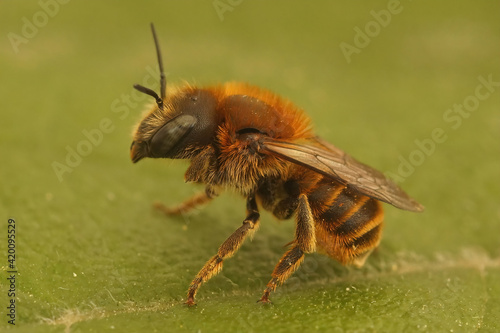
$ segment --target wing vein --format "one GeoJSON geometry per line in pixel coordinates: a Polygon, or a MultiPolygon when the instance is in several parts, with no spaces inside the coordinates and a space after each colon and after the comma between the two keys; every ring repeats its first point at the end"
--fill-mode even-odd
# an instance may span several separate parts
{"type": "Polygon", "coordinates": [[[379,171],[372,168],[356,160],[338,148],[328,143],[321,139],[312,139],[304,143],[294,143],[274,140],[270,140],[263,142],[264,151],[276,155],[293,163],[306,167],[349,187],[354,189],[363,194],[381,201],[386,202],[398,208],[411,211],[423,211],[423,206],[404,192],[401,188],[379,171]]]}

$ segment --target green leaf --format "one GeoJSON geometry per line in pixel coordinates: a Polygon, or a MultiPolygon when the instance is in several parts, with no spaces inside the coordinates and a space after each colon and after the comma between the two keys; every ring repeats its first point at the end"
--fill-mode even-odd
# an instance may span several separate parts
{"type": "Polygon", "coordinates": [[[456,5],[450,1],[437,3],[428,1],[380,2],[339,4],[325,1],[310,3],[229,1],[130,3],[114,1],[54,2],[3,2],[0,30],[4,32],[0,54],[0,68],[4,89],[0,89],[1,196],[0,201],[2,264],[0,283],[0,330],[11,329],[21,332],[355,332],[500,332],[500,145],[500,83],[498,3],[485,2],[456,5]],[[148,160],[133,165],[129,158],[130,132],[151,98],[134,92],[131,85],[138,82],[157,91],[156,57],[148,23],[154,21],[163,51],[169,87],[187,80],[203,86],[231,80],[248,82],[273,90],[308,111],[318,134],[360,160],[392,175],[410,195],[418,199],[427,209],[419,215],[387,206],[383,241],[362,269],[347,268],[320,254],[308,255],[299,270],[271,296],[272,305],[257,303],[274,267],[294,234],[294,221],[279,222],[263,211],[260,230],[225,264],[222,272],[203,285],[197,296],[198,305],[189,309],[183,304],[190,281],[226,238],[241,225],[245,212],[245,200],[227,192],[204,208],[178,218],[165,217],[151,208],[154,201],[175,205],[203,188],[182,182],[187,162],[148,160]],[[10,291],[7,231],[10,218],[16,225],[15,297],[8,297],[10,291]],[[6,321],[11,298],[16,304],[15,327],[6,321]],[[347,57],[341,43],[359,49],[347,57]],[[357,31],[363,31],[370,42],[364,46],[357,31]]]}

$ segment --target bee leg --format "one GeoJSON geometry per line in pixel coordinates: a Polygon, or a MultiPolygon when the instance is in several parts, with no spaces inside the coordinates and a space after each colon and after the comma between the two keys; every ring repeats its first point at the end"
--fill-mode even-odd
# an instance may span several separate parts
{"type": "Polygon", "coordinates": [[[201,284],[207,281],[213,276],[217,274],[222,270],[223,260],[224,260],[232,256],[240,247],[247,236],[251,236],[258,229],[260,216],[254,195],[247,198],[247,216],[240,227],[219,247],[217,254],[208,261],[198,273],[191,283],[188,290],[186,305],[195,305],[194,298],[201,284]]]}
{"type": "Polygon", "coordinates": [[[354,258],[351,264],[357,268],[359,268],[363,267],[367,259],[370,255],[372,253],[373,249],[371,249],[354,258]]]}
{"type": "Polygon", "coordinates": [[[312,213],[307,198],[305,194],[301,194],[298,200],[295,239],[291,242],[292,248],[285,253],[276,266],[272,274],[272,278],[267,285],[263,295],[259,301],[263,303],[270,303],[269,297],[270,293],[276,289],[280,285],[299,267],[304,258],[304,253],[313,253],[316,249],[316,245],[314,221],[312,213]]]}
{"type": "Polygon", "coordinates": [[[169,216],[172,215],[178,215],[182,214],[187,213],[198,206],[202,205],[209,202],[218,195],[211,188],[207,187],[205,191],[196,194],[175,207],[167,207],[161,203],[157,202],[153,203],[153,207],[158,210],[169,216]]]}

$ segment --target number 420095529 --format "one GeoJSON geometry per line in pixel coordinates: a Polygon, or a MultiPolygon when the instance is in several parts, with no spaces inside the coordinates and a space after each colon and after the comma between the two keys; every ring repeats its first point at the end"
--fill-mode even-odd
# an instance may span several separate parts
{"type": "Polygon", "coordinates": [[[9,219],[8,222],[7,236],[8,240],[8,257],[9,269],[13,270],[16,267],[15,264],[16,257],[15,256],[16,248],[15,244],[16,230],[15,220],[13,219],[9,219]]]}

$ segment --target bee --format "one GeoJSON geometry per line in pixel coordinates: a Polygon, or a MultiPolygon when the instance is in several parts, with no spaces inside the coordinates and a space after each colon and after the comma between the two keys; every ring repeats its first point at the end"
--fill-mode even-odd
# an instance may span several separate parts
{"type": "Polygon", "coordinates": [[[299,267],[306,254],[317,252],[323,253],[345,265],[362,266],[370,253],[380,242],[383,223],[382,201],[404,210],[419,212],[424,208],[380,172],[358,161],[313,133],[310,119],[300,108],[270,91],[246,84],[233,82],[203,88],[187,85],[167,94],[166,82],[158,39],[153,25],[151,25],[160,71],[160,95],[145,86],[133,85],[136,89],[153,97],[157,102],[137,126],[130,150],[131,159],[135,163],[144,158],[190,159],[190,164],[185,174],[185,181],[204,184],[205,190],[171,209],[157,203],[155,207],[168,215],[182,214],[210,201],[226,190],[234,191],[246,198],[246,215],[241,226],[230,235],[196,275],[188,288],[186,304],[194,305],[197,292],[202,284],[221,271],[224,261],[235,254],[245,240],[259,228],[260,220],[259,207],[269,211],[278,219],[295,218],[295,235],[287,250],[277,264],[259,302],[270,303],[269,295],[299,267]]]}

